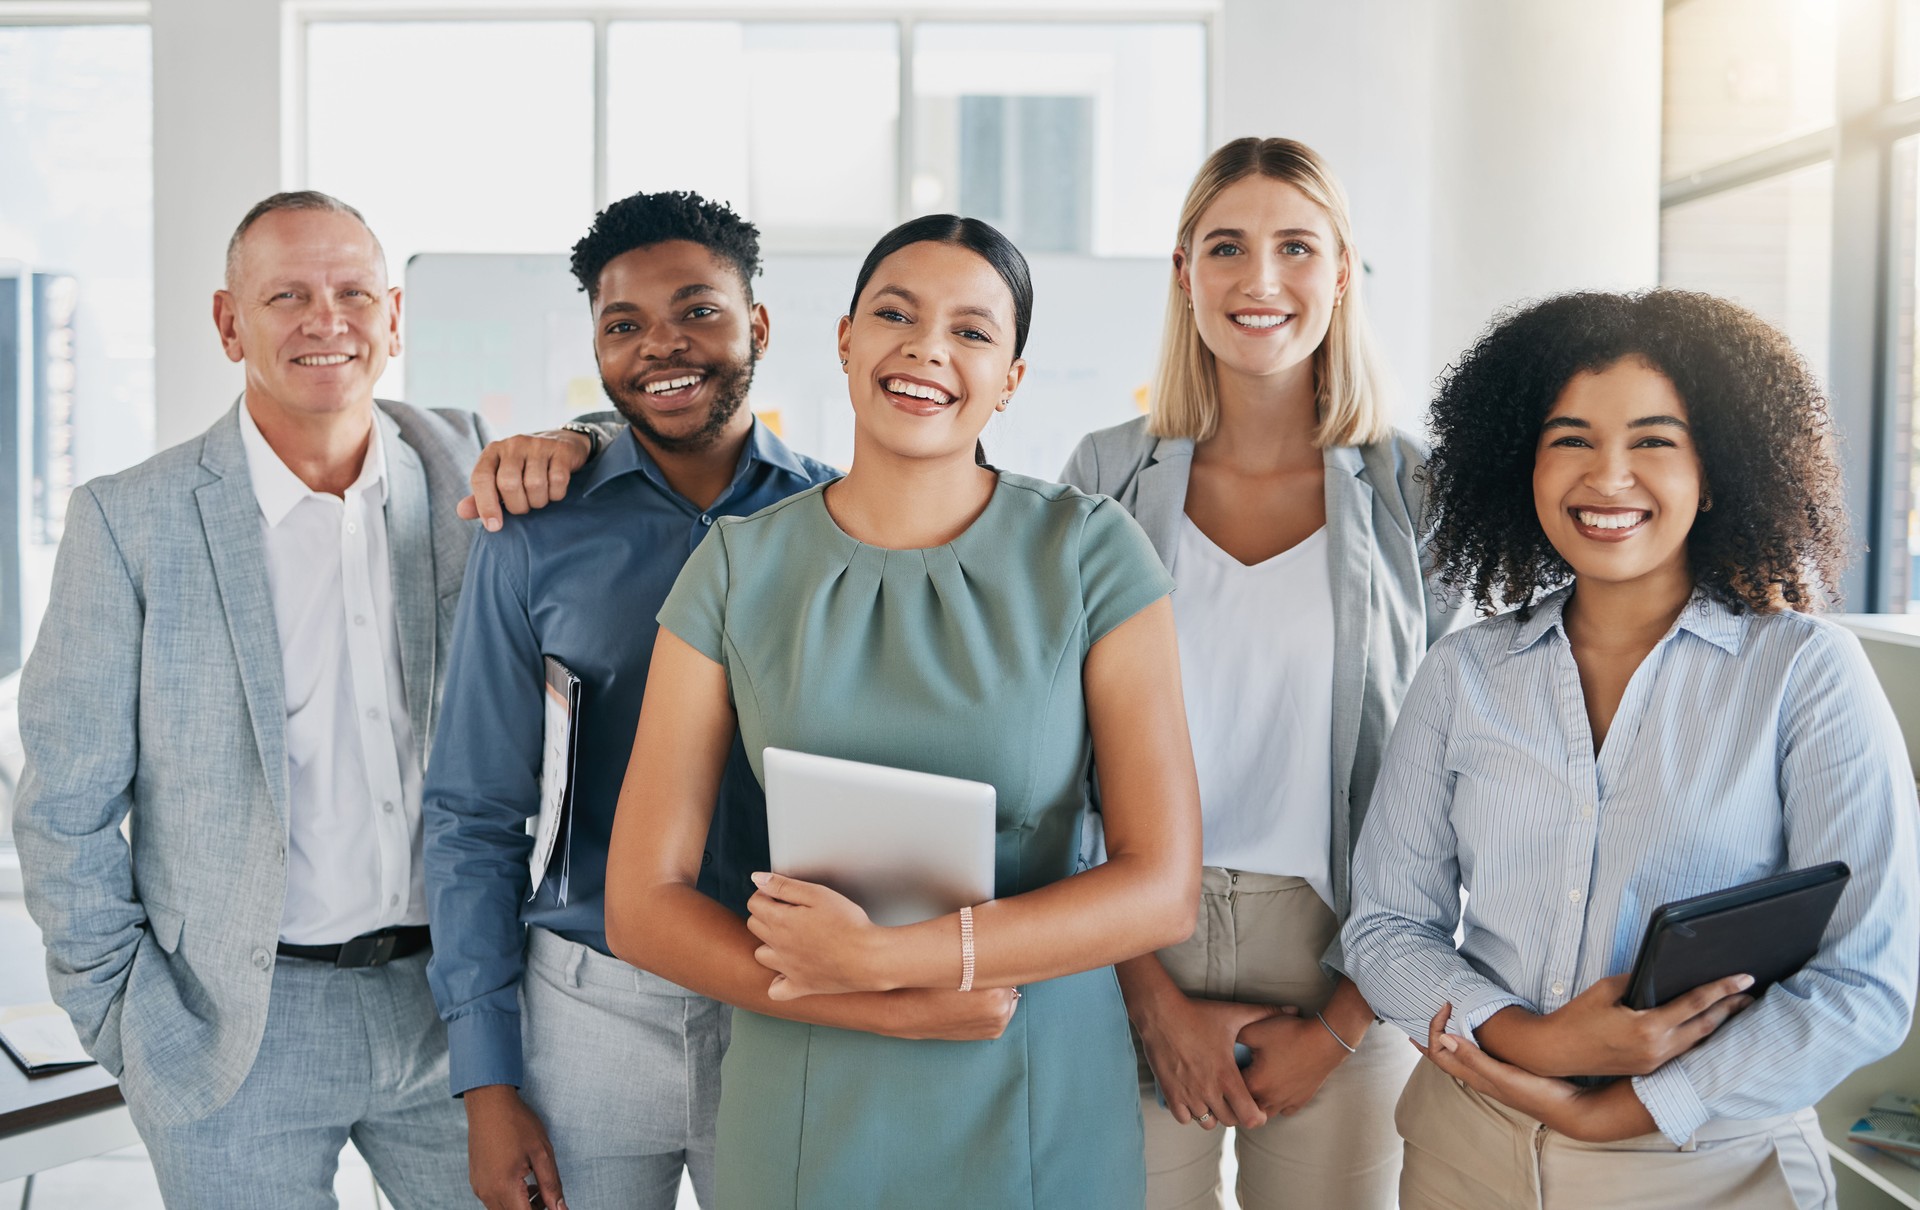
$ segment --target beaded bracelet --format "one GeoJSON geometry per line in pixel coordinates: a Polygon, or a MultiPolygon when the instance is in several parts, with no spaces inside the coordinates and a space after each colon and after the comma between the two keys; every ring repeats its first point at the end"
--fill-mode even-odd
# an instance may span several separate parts
{"type": "Polygon", "coordinates": [[[975,974],[975,952],[972,910],[971,906],[963,906],[959,911],[961,934],[962,975],[958,990],[962,992],[971,992],[975,974]]]}

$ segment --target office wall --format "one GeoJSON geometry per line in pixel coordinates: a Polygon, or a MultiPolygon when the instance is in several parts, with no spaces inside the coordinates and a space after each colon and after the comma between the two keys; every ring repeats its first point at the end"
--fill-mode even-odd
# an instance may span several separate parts
{"type": "MultiPolygon", "coordinates": [[[[1304,139],[1328,155],[1352,195],[1372,310],[1400,385],[1396,410],[1403,424],[1418,429],[1431,378],[1499,306],[1521,297],[1582,285],[1651,285],[1656,273],[1660,0],[1612,0],[1606,5],[1507,0],[1223,0],[1217,136],[1281,133],[1304,139]]],[[[154,0],[157,441],[165,447],[202,430],[232,399],[242,380],[217,349],[208,315],[227,234],[247,205],[282,185],[290,156],[280,115],[293,82],[283,73],[280,6],[260,0],[154,0]]]]}
{"type": "Polygon", "coordinates": [[[243,384],[239,368],[225,360],[211,322],[211,295],[221,284],[225,244],[237,220],[255,202],[282,187],[280,6],[258,0],[156,0],[152,3],[154,120],[155,446],[164,449],[202,430],[229,406],[243,384]]]}
{"type": "Polygon", "coordinates": [[[1433,144],[1430,115],[1435,78],[1434,38],[1443,13],[1461,0],[1343,0],[1340,4],[1301,0],[1226,0],[1223,10],[1225,104],[1215,132],[1223,139],[1247,135],[1292,137],[1307,143],[1327,158],[1350,197],[1356,240],[1368,272],[1363,284],[1367,306],[1397,383],[1394,411],[1401,426],[1419,428],[1429,361],[1433,144]]]}
{"type": "Polygon", "coordinates": [[[1520,300],[1580,287],[1629,288],[1657,285],[1662,22],[1661,0],[1610,0],[1604,5],[1532,0],[1449,0],[1436,24],[1432,135],[1431,320],[1427,367],[1430,378],[1471,342],[1495,310],[1520,300]]]}

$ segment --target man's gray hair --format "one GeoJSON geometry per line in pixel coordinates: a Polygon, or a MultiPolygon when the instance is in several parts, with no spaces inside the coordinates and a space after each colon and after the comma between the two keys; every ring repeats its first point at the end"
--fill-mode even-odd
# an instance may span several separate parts
{"type": "Polygon", "coordinates": [[[351,216],[367,230],[383,263],[384,249],[361,213],[355,207],[323,192],[312,190],[278,192],[257,203],[248,211],[235,230],[227,246],[225,266],[225,282],[228,289],[232,289],[238,278],[243,237],[250,227],[270,213],[284,210],[333,212],[351,216]]]}

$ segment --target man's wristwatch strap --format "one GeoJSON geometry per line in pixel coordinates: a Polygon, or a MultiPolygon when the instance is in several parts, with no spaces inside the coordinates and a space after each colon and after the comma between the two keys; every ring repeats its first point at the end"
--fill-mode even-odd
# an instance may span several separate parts
{"type": "Polygon", "coordinates": [[[601,452],[604,442],[602,432],[595,426],[577,421],[571,421],[560,426],[561,431],[577,433],[588,438],[590,445],[589,462],[601,452]]]}

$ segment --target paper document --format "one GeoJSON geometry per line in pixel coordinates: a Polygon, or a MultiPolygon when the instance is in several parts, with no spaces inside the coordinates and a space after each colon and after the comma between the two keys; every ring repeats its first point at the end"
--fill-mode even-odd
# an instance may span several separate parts
{"type": "Polygon", "coordinates": [[[568,840],[579,729],[581,679],[558,660],[548,655],[544,660],[544,730],[540,811],[533,829],[534,845],[530,855],[530,900],[537,895],[557,850],[560,855],[555,898],[560,905],[566,904],[570,869],[570,848],[568,840]]]}
{"type": "Polygon", "coordinates": [[[0,1044],[28,1076],[44,1075],[88,1065],[94,1062],[86,1053],[67,1014],[53,1003],[43,1002],[0,1009],[0,1044]]]}

